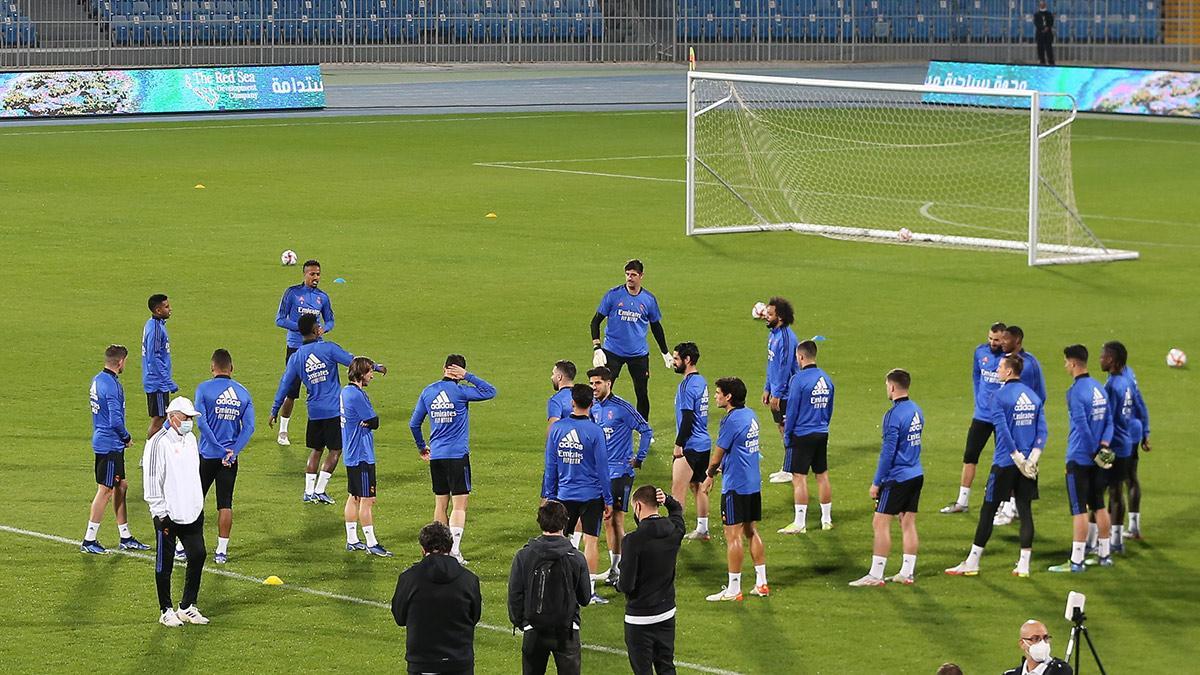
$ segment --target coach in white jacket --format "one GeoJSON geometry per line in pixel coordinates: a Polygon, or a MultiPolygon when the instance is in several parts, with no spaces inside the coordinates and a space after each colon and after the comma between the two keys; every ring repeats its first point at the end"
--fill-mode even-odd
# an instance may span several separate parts
{"type": "Polygon", "coordinates": [[[199,624],[210,623],[195,607],[206,555],[203,533],[203,511],[204,499],[199,472],[200,461],[196,439],[192,432],[194,419],[198,414],[190,400],[184,397],[177,397],[168,405],[166,424],[148,441],[142,463],[144,495],[152,515],[157,537],[155,576],[161,614],[160,623],[166,626],[177,627],[186,623],[199,624]],[[183,595],[177,612],[174,608],[171,597],[171,575],[174,564],[173,555],[177,538],[181,541],[187,555],[187,567],[183,595]]]}

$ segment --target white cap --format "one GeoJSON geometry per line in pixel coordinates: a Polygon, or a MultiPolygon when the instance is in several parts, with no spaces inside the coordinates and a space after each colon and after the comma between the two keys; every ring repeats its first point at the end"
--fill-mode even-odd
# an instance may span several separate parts
{"type": "Polygon", "coordinates": [[[181,396],[173,399],[167,408],[166,413],[177,412],[182,413],[189,417],[196,417],[198,414],[194,408],[192,402],[186,397],[181,396]]]}

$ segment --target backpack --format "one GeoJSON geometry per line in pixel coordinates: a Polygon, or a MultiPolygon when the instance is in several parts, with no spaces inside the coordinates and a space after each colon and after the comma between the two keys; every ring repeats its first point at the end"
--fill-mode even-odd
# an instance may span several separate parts
{"type": "Polygon", "coordinates": [[[561,554],[553,552],[544,554],[539,558],[527,575],[525,591],[524,616],[526,622],[536,630],[545,634],[556,634],[569,633],[574,619],[577,603],[573,586],[569,577],[569,570],[571,550],[561,554]]]}

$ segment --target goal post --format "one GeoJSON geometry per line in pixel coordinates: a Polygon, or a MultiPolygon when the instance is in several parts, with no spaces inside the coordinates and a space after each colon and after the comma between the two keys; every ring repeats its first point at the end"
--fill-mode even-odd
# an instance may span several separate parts
{"type": "Polygon", "coordinates": [[[1084,223],[1075,206],[1070,150],[1070,127],[1076,116],[1075,101],[1070,95],[1015,89],[991,89],[778,77],[689,71],[687,107],[686,226],[687,235],[771,231],[794,231],[844,239],[1025,253],[1030,265],[1110,261],[1137,258],[1137,252],[1107,248],[1084,223]]]}

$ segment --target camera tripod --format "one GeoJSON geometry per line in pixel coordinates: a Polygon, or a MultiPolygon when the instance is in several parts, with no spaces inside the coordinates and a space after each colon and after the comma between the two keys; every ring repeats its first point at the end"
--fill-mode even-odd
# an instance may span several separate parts
{"type": "Polygon", "coordinates": [[[1072,618],[1073,625],[1065,656],[1065,660],[1070,664],[1072,652],[1074,652],[1074,659],[1073,670],[1076,675],[1080,672],[1080,658],[1082,650],[1075,651],[1080,635],[1086,641],[1101,675],[1107,675],[1085,624],[1086,616],[1081,609],[1075,607],[1072,618]]]}

